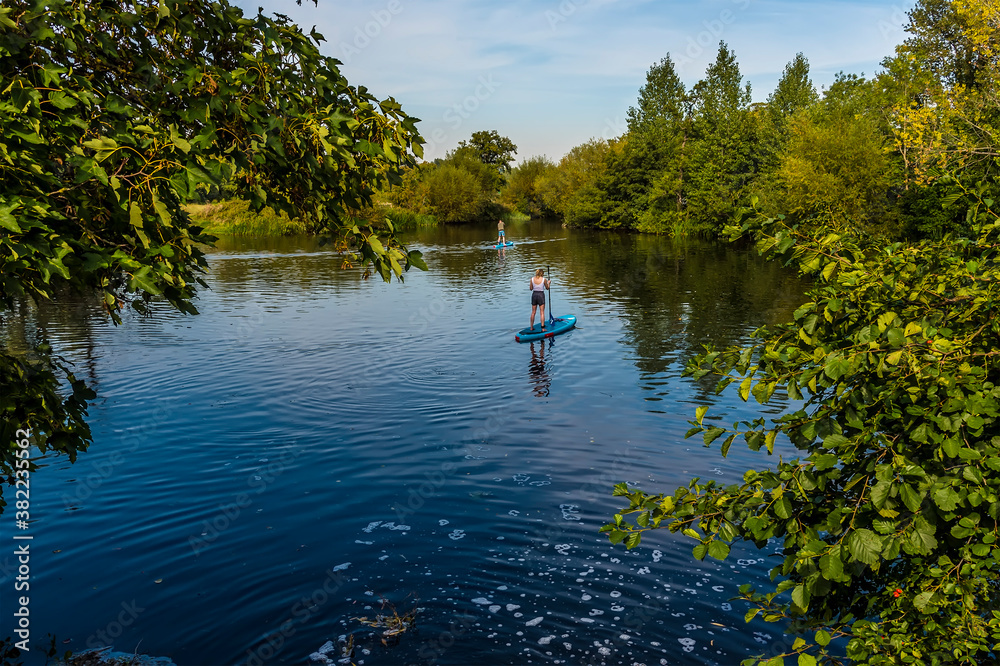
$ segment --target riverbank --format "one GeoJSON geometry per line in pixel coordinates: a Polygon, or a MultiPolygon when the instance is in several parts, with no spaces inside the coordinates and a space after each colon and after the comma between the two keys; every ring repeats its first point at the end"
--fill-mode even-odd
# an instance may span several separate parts
{"type": "MultiPolygon", "coordinates": [[[[207,233],[217,236],[258,237],[290,236],[311,233],[309,226],[299,218],[290,218],[284,213],[276,213],[270,206],[255,214],[249,207],[249,201],[234,199],[202,204],[187,204],[182,207],[194,222],[202,226],[207,233]]],[[[385,220],[391,222],[394,230],[401,231],[438,226],[442,224],[434,215],[415,212],[389,204],[380,203],[360,213],[359,217],[372,226],[378,228],[385,228],[385,220]]],[[[509,224],[528,221],[531,217],[517,211],[510,211],[499,214],[500,219],[509,224]]]]}

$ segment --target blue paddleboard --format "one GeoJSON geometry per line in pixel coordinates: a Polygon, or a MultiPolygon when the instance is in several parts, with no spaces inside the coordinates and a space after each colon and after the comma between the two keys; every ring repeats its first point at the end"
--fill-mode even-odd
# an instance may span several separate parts
{"type": "Polygon", "coordinates": [[[513,246],[515,244],[512,242],[506,242],[502,244],[497,244],[493,246],[495,250],[496,249],[501,249],[501,248],[513,246]]]}
{"type": "Polygon", "coordinates": [[[525,328],[514,335],[517,342],[526,342],[548,338],[568,331],[575,327],[576,321],[576,316],[572,315],[567,315],[562,317],[556,317],[550,320],[546,325],[544,331],[541,330],[541,324],[536,324],[530,328],[525,328]]]}

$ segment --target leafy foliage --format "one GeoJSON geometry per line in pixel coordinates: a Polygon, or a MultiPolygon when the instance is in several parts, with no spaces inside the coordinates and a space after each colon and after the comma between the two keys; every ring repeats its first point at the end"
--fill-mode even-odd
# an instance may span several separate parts
{"type": "Polygon", "coordinates": [[[555,169],[555,165],[546,158],[537,156],[528,159],[513,169],[509,175],[507,184],[502,195],[502,200],[513,209],[530,216],[537,217],[551,214],[552,210],[547,206],[540,191],[539,184],[545,176],[552,173],[555,169]]]}
{"type": "Polygon", "coordinates": [[[469,148],[483,164],[490,166],[498,176],[498,184],[510,171],[510,164],[517,152],[517,147],[509,137],[502,136],[495,130],[483,130],[473,132],[469,141],[459,141],[459,148],[469,148]]]}
{"type": "Polygon", "coordinates": [[[1000,215],[985,183],[970,190],[952,182],[967,205],[971,237],[878,246],[867,237],[796,226],[784,219],[759,216],[727,231],[732,238],[754,234],[760,253],[797,266],[818,283],[789,324],[757,330],[752,346],[703,353],[686,370],[695,379],[713,373],[721,376],[717,392],[733,385],[742,399],[767,404],[779,389],[802,406],[769,421],[762,417],[724,427],[706,421],[707,407],[698,407],[688,436],[701,435],[706,447],[719,442],[724,456],[738,439],[752,450],[772,452],[779,437],[788,439],[802,455],[765,469],[747,471],[741,484],[725,486],[696,479],[671,495],[648,493],[619,484],[614,491],[631,503],[603,529],[613,542],[635,547],[648,529],[668,528],[695,539],[694,557],[725,559],[733,542],[781,543],[783,558],[770,572],[775,587],[765,592],[742,586],[740,595],[752,606],[746,617],[788,622],[788,631],[804,636],[788,656],[799,655],[799,663],[839,663],[838,653],[867,664],[981,663],[1000,643],[1000,610],[995,591],[1000,578],[1000,381],[1000,328],[994,314],[1000,298],[1000,215]]]}
{"type": "MultiPolygon", "coordinates": [[[[332,236],[339,245],[386,280],[424,262],[419,256],[353,222],[349,213],[368,204],[375,187],[399,180],[397,172],[421,152],[415,122],[391,98],[380,102],[362,87],[351,87],[338,70],[338,61],[319,54],[319,33],[304,34],[285,18],[247,17],[224,1],[139,0],[125,4],[103,0],[13,0],[0,8],[0,238],[0,301],[7,309],[20,299],[51,299],[66,290],[100,293],[106,310],[117,324],[126,304],[142,312],[149,300],[160,297],[182,312],[196,313],[191,301],[207,264],[199,247],[213,239],[190,221],[180,205],[201,187],[229,181],[255,211],[267,205],[332,236]]],[[[47,354],[44,345],[3,356],[3,442],[13,442],[12,428],[32,428],[38,445],[72,454],[86,447],[90,435],[82,425],[86,395],[67,374],[74,395],[65,400],[58,394],[59,365],[29,358],[47,354]]]]}

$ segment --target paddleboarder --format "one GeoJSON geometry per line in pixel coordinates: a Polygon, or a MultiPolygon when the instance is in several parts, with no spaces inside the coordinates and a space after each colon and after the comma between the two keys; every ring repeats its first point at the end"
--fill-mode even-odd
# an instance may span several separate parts
{"type": "Polygon", "coordinates": [[[505,238],[504,223],[501,218],[498,222],[498,238],[497,245],[501,247],[505,244],[505,238]]]}
{"type": "Polygon", "coordinates": [[[550,280],[544,277],[545,270],[540,268],[535,271],[535,276],[529,280],[529,287],[531,291],[531,307],[530,324],[529,328],[533,329],[533,325],[536,312],[540,306],[541,320],[540,318],[541,330],[545,332],[545,295],[544,290],[550,288],[550,280]]]}

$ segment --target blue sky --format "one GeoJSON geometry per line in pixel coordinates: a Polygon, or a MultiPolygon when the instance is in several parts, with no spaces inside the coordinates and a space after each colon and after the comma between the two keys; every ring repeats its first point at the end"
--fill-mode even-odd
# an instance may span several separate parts
{"type": "Polygon", "coordinates": [[[420,118],[426,159],[442,157],[477,130],[496,130],[518,145],[518,161],[541,154],[556,162],[572,148],[592,138],[611,138],[624,133],[627,109],[635,103],[649,67],[669,52],[684,83],[694,85],[715,57],[720,39],[733,49],[756,102],[767,99],[787,63],[800,51],[809,59],[813,81],[819,89],[830,83],[838,71],[870,75],[906,36],[902,29],[913,0],[855,2],[842,0],[706,0],[695,2],[668,0],[320,0],[317,7],[307,0],[300,7],[290,0],[234,0],[250,14],[260,5],[266,13],[282,12],[308,31],[313,26],[327,38],[322,51],[343,61],[342,71],[353,85],[363,85],[380,98],[393,96],[409,114],[420,118]]]}

